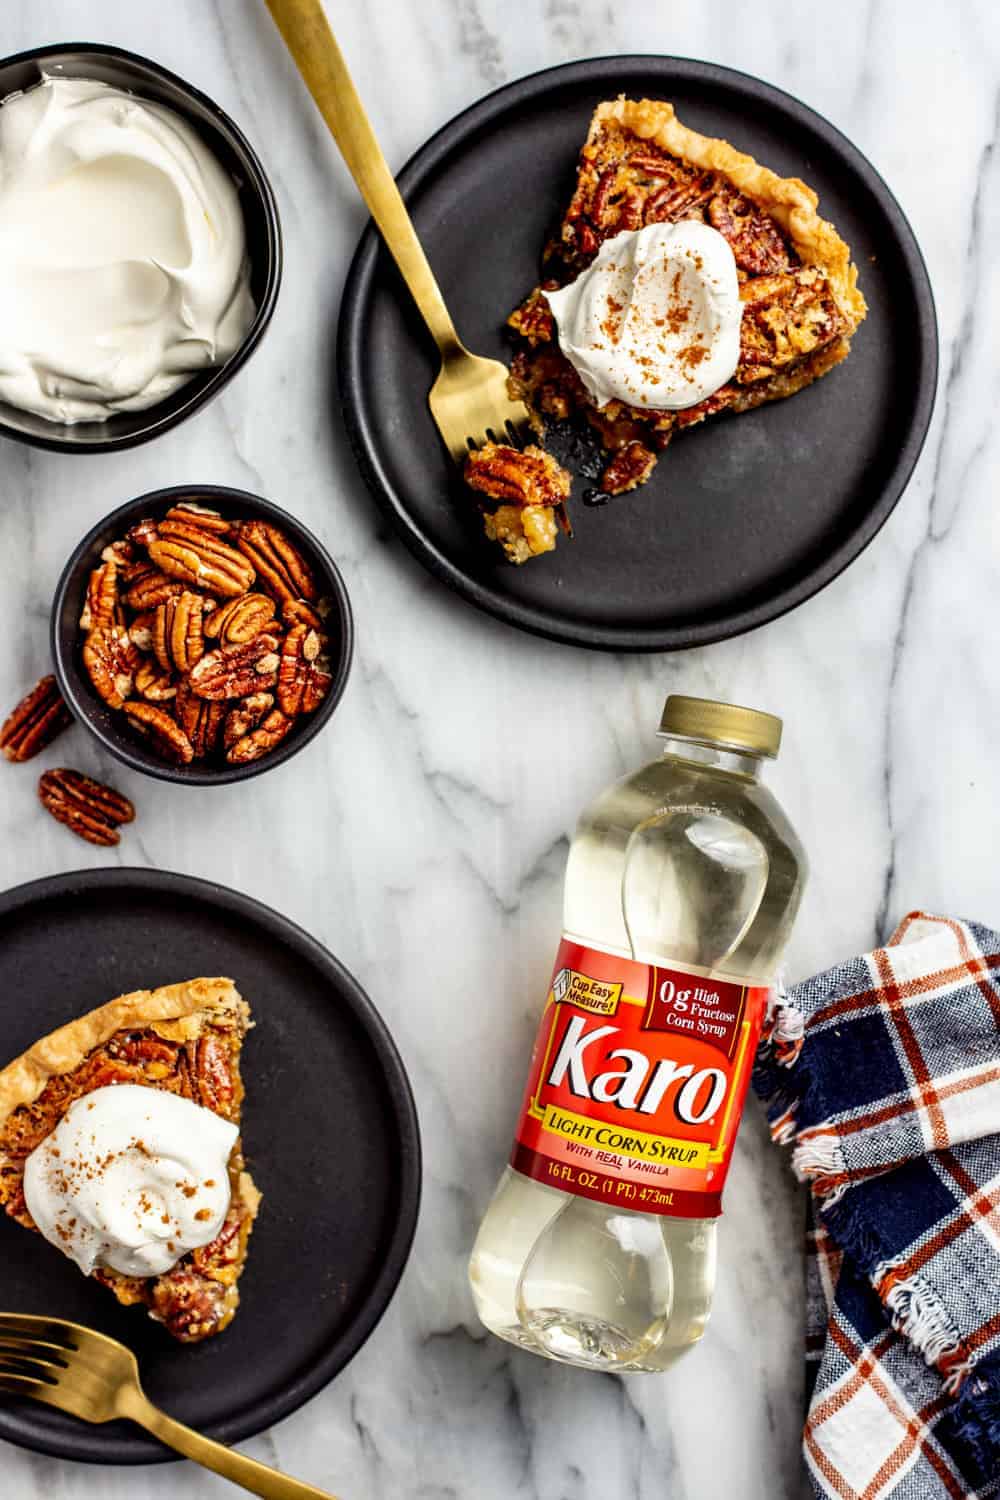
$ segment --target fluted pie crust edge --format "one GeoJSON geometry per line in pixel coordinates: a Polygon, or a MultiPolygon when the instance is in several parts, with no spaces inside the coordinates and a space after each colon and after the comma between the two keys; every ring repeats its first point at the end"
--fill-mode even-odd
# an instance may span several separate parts
{"type": "Polygon", "coordinates": [[[671,102],[645,99],[634,101],[623,97],[597,104],[587,138],[588,145],[598,137],[602,126],[611,121],[690,165],[719,173],[773,217],[790,241],[803,263],[823,270],[829,282],[839,309],[849,324],[848,338],[867,314],[867,304],[857,285],[857,267],[852,263],[850,249],[832,224],[817,213],[819,198],[815,191],[799,178],[783,178],[722,138],[705,136],[680,122],[671,102]]]}
{"type": "Polygon", "coordinates": [[[107,1043],[118,1030],[148,1027],[168,1041],[194,1041],[211,1022],[227,1021],[244,1030],[249,1024],[249,1008],[229,978],[200,978],[149,990],[135,991],[118,997],[77,1018],[40,1039],[0,1071],[0,1129],[17,1108],[35,1102],[51,1078],[75,1071],[95,1049],[107,1043]]]}

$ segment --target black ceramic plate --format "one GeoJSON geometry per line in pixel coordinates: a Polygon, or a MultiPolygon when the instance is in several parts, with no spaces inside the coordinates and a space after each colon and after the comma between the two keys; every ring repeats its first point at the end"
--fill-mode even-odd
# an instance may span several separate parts
{"type": "Polygon", "coordinates": [[[850,244],[870,310],[846,363],[803,393],[753,412],[715,420],[675,440],[646,487],[596,510],[573,504],[576,542],[559,541],[557,553],[516,569],[483,540],[474,504],[450,488],[448,464],[425,400],[436,371],[436,352],[387,254],[369,226],[352,264],[342,304],[338,356],[340,389],[350,435],[364,476],[406,544],[434,573],[470,601],[515,625],[565,642],[633,651],[685,647],[734,635],[775,617],[817,592],[853,560],[886,520],[912,472],[929,424],[936,384],[937,338],[932,295],[920,252],[900,207],[870,163],[829,123],[789,95],[754,78],[720,67],[682,59],[642,56],[585,61],[535,74],[488,96],[442,129],[411,160],[398,180],[461,336],[477,353],[510,358],[503,326],[507,314],[537,282],[541,245],[570,200],[577,156],[595,103],[621,93],[672,100],[685,124],[726,138],[781,174],[802,176],[820,194],[820,208],[850,244]]]}
{"type": "MultiPolygon", "coordinates": [[[[242,1134],[249,1163],[264,1199],[241,1284],[242,1306],[229,1330],[200,1346],[181,1347],[137,1309],[122,1309],[107,1290],[81,1276],[70,1262],[11,1221],[0,1220],[0,1309],[68,1317],[122,1340],[136,1352],[146,1393],[175,1417],[225,1443],[247,1438],[297,1408],[343,1367],[373,1329],[393,1293],[409,1252],[419,1201],[420,1155],[417,1121],[405,1072],[383,1023],[359,985],[322,947],[295,925],[246,896],[184,876],[134,869],[75,873],[35,882],[0,895],[0,1064],[46,1032],[123,991],[202,975],[230,975],[252,1005],[256,1024],[243,1049],[248,1093],[242,1134]]],[[[0,1397],[0,1437],[47,1454],[103,1463],[157,1462],[174,1456],[128,1423],[93,1428],[53,1409],[0,1397]]]]}

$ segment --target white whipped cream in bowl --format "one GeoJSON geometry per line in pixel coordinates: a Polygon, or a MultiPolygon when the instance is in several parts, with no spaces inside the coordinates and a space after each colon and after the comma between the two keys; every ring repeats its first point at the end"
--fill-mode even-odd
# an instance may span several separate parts
{"type": "Polygon", "coordinates": [[[615,400],[635,408],[678,411],[705,400],[732,378],[739,362],[742,309],[735,259],[728,241],[713,227],[693,220],[651,225],[622,232],[604,241],[593,263],[566,287],[545,293],[557,325],[559,345],[598,407],[615,400]]]}
{"type": "Polygon", "coordinates": [[[220,1232],[230,1204],[229,1157],[238,1135],[238,1126],[183,1097],[142,1085],[118,1084],[99,1088],[75,1101],[49,1136],[30,1154],[25,1162],[23,1188],[28,1211],[44,1238],[64,1252],[88,1276],[97,1266],[138,1277],[161,1276],[186,1254],[212,1242],[220,1232]]]}
{"type": "Polygon", "coordinates": [[[37,49],[0,66],[0,435],[59,451],[113,450],[135,445],[177,425],[219,393],[258,346],[271,320],[282,280],[282,237],[276,202],[264,166],[237,124],[208,97],[153,61],[113,48],[56,46],[37,49]]]}
{"type": "Polygon", "coordinates": [[[104,421],[117,411],[141,410],[160,401],[202,369],[225,361],[240,345],[254,319],[244,221],[235,184],[191,125],[170,109],[98,81],[51,76],[34,88],[0,103],[0,399],[56,422],[104,421]]]}

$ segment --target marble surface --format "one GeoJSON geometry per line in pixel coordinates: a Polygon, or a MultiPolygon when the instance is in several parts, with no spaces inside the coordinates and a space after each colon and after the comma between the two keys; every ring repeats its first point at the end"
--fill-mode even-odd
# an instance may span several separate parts
{"type": "MultiPolygon", "coordinates": [[[[742,639],[673,657],[620,658],[550,645],[501,626],[449,596],[382,532],[331,409],[331,350],[342,276],[365,215],[258,0],[172,0],[171,6],[36,0],[3,7],[0,51],[80,38],[120,44],[154,56],[215,96],[243,125],[265,158],[279,197],[288,253],[283,295],[263,349],[217,403],[157,444],[115,456],[77,460],[1,445],[0,566],[7,643],[0,657],[0,703],[9,704],[46,668],[47,613],[58,570],[77,536],[114,505],[157,484],[201,480],[246,486],[296,510],[337,555],[353,597],[359,633],[355,675],[333,725],[304,756],[243,789],[183,791],[122,773],[78,730],[44,758],[114,777],[141,810],[118,852],[91,851],[41,814],[32,795],[39,765],[2,771],[1,885],[86,865],[145,864],[214,878],[275,904],[326,942],[365,983],[393,1029],[413,1079],[426,1143],[426,1191],[413,1257],[389,1314],[349,1370],[299,1413],[246,1449],[350,1500],[405,1496],[417,1500],[663,1500],[790,1500],[801,1495],[801,1201],[752,1106],[739,1141],[723,1226],[717,1311],[704,1346],[674,1375],[616,1380],[555,1367],[488,1338],[474,1320],[463,1269],[472,1236],[505,1156],[537,1011],[557,934],[566,839],[580,806],[605,783],[650,755],[663,694],[672,688],[774,707],[787,717],[786,750],[772,780],[810,848],[814,873],[788,963],[794,977],[870,945],[914,904],[997,922],[999,812],[991,792],[998,714],[989,685],[996,661],[998,390],[1000,159],[997,155],[1000,19],[988,0],[943,11],[929,0],[851,0],[838,7],[588,0],[433,0],[330,7],[390,162],[397,166],[434,129],[490,88],[542,66],[589,55],[648,50],[712,59],[758,74],[798,94],[851,135],[891,183],[921,240],[936,291],[942,339],[942,383],[933,430],[908,493],[881,535],[844,577],[792,615],[742,639]],[[569,757],[538,754],[568,722],[576,726],[569,757]]],[[[13,1500],[205,1500],[231,1491],[192,1466],[98,1472],[2,1447],[2,1493],[13,1500]]]]}

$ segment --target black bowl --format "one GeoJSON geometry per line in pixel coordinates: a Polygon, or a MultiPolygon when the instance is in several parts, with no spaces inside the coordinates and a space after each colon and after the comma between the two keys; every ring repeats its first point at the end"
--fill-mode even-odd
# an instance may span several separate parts
{"type": "Polygon", "coordinates": [[[155,62],[113,46],[71,43],[32,49],[0,62],[0,99],[35,86],[44,72],[101,81],[171,107],[197,131],[236,183],[245,224],[252,291],[257,313],[241,345],[221,366],[196,374],[174,393],[144,411],[116,413],[106,421],[62,425],[0,401],[0,435],[53,451],[83,453],[112,451],[135,446],[171,429],[215,397],[254,351],[272,318],[281,280],[282,246],[280,222],[274,194],[258,156],[238,126],[207,96],[155,62]]]}
{"type": "Polygon", "coordinates": [[[346,686],[353,654],[353,619],[348,593],[336,564],[316,538],[290,514],[256,495],[227,487],[192,484],[153,491],[123,505],[99,522],[81,541],[69,559],[57,586],[51,614],[51,649],[56,677],[61,691],[75,717],[84,724],[115,758],[134,769],[170,782],[199,786],[221,785],[250,778],[287,761],[315,737],[332,716],[346,686]],[[158,517],[183,498],[202,503],[226,516],[265,520],[281,528],[313,567],[323,593],[332,601],[330,620],[331,689],[317,710],[304,718],[272,752],[246,765],[192,763],[182,767],[161,759],[130,728],[123,713],[109,709],[95,691],[82,661],[83,633],[78,625],[90,572],[98,565],[102,550],[144,516],[158,517]]]}

